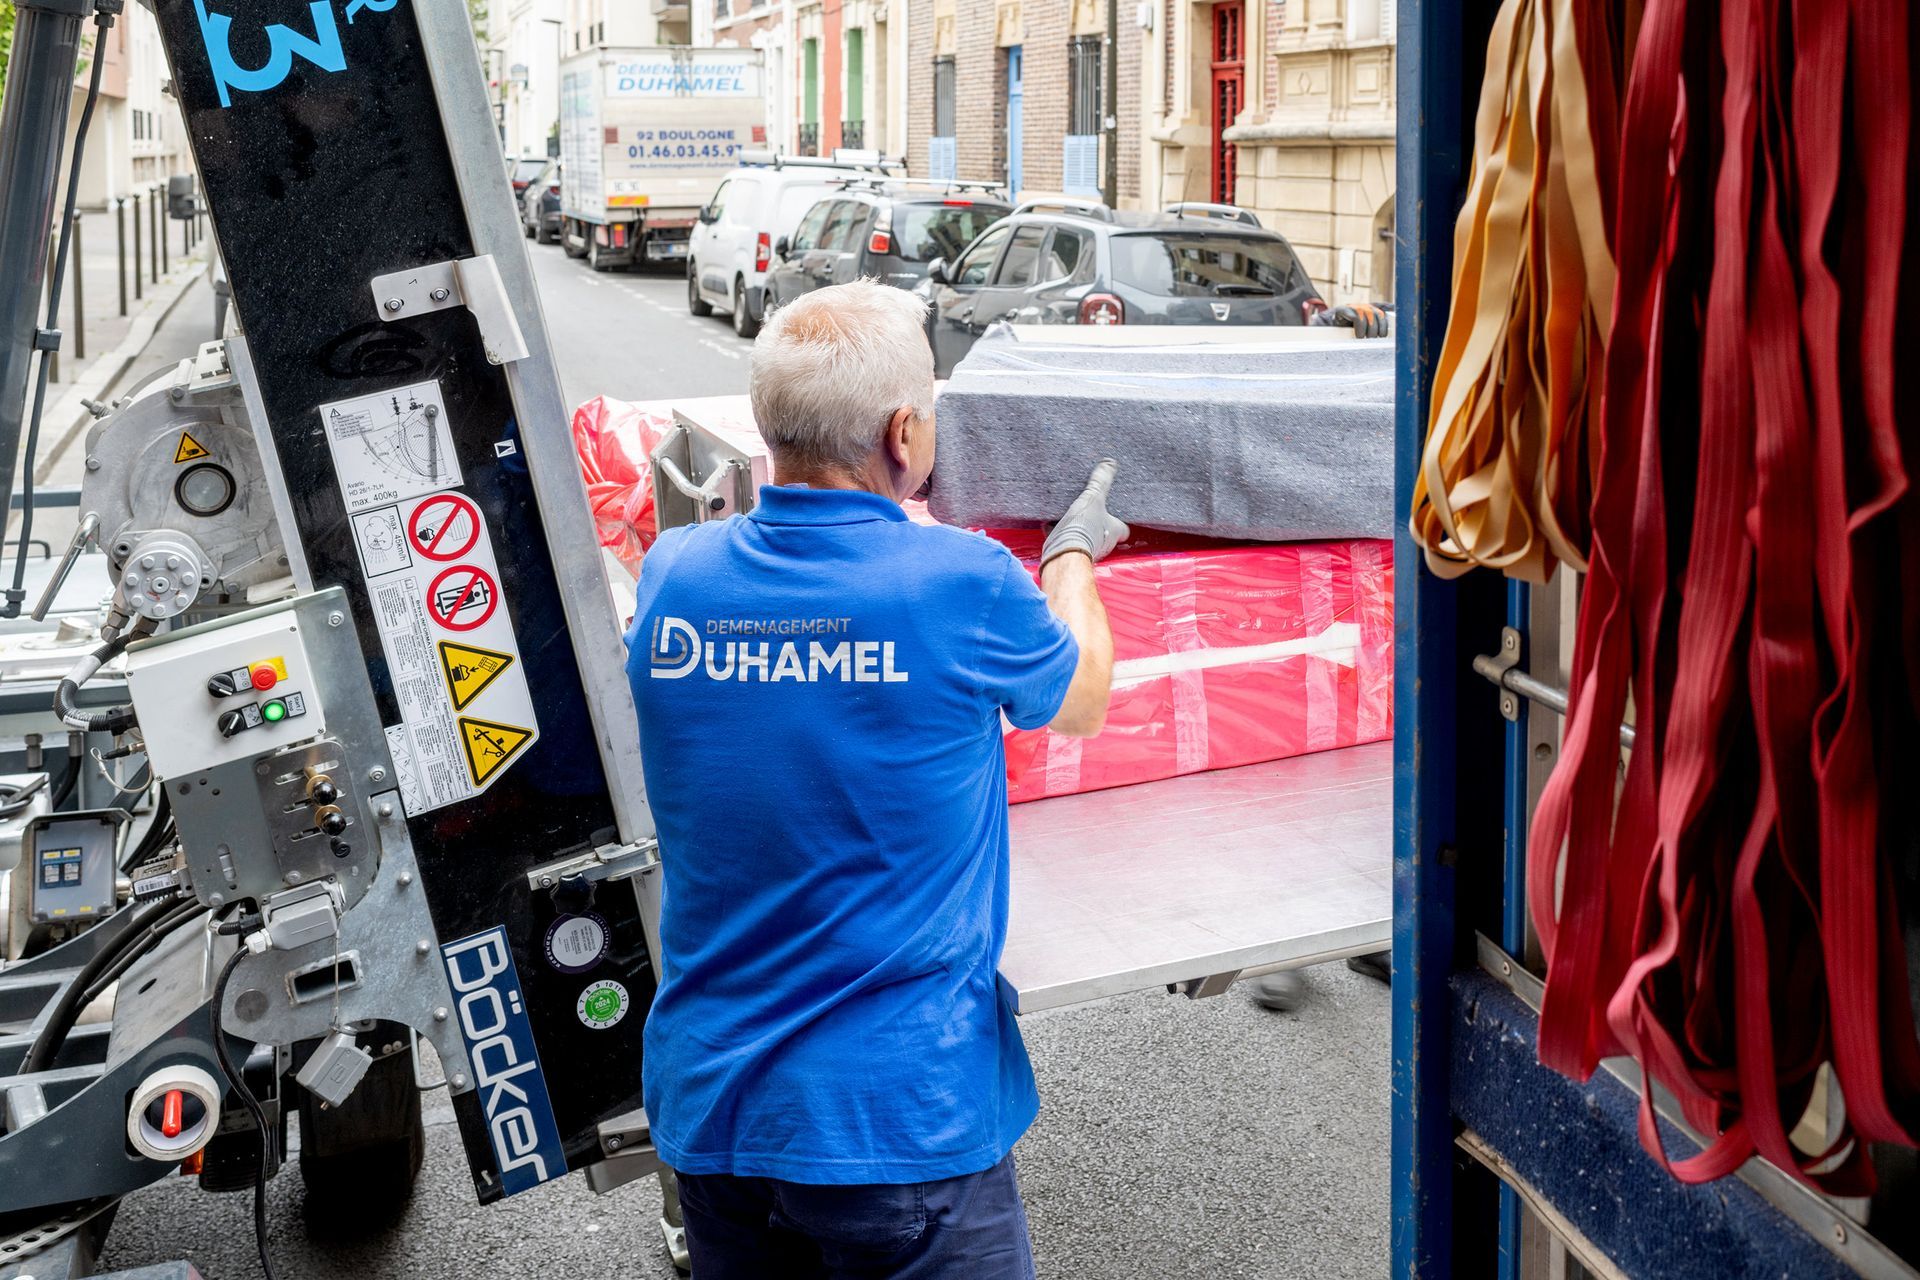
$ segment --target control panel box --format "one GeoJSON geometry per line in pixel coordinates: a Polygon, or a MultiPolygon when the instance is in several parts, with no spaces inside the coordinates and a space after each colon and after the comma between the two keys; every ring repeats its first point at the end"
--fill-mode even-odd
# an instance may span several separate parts
{"type": "Polygon", "coordinates": [[[30,899],[29,918],[36,925],[94,920],[109,914],[115,906],[117,859],[126,812],[116,809],[41,815],[30,822],[23,836],[23,867],[30,899]]]}
{"type": "Polygon", "coordinates": [[[276,610],[261,616],[211,623],[168,634],[128,650],[127,681],[154,773],[164,779],[206,770],[319,736],[326,731],[322,703],[301,631],[302,620],[293,610],[276,610]]]}

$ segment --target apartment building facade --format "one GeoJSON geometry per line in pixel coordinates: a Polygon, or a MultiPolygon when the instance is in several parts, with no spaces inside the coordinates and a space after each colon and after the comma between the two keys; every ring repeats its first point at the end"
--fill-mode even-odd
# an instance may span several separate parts
{"type": "Polygon", "coordinates": [[[103,59],[99,96],[90,125],[79,181],[79,205],[94,210],[192,169],[184,125],[174,99],[166,92],[169,74],[155,19],[143,5],[133,5],[106,33],[104,43],[96,48],[91,32],[76,75],[74,95],[70,107],[66,155],[70,156],[95,56],[103,59]]]}
{"type": "Polygon", "coordinates": [[[1107,148],[1116,144],[1107,127],[1110,116],[1117,132],[1117,203],[1123,208],[1141,205],[1141,77],[1150,33],[1140,23],[1141,7],[1128,0],[913,0],[909,7],[906,61],[915,90],[909,96],[907,155],[910,170],[932,176],[1006,182],[1015,193],[1063,193],[1095,199],[1103,195],[1107,148]],[[1108,106],[1108,59],[1117,58],[1117,102],[1108,106]],[[1108,43],[1109,4],[1116,5],[1117,41],[1108,43]]]}
{"type": "Polygon", "coordinates": [[[1215,200],[1241,204],[1288,237],[1322,292],[1334,303],[1392,298],[1395,101],[1394,0],[1155,0],[1163,28],[1147,74],[1161,91],[1146,113],[1145,185],[1161,200],[1215,200]]]}
{"type": "Polygon", "coordinates": [[[562,0],[507,0],[492,6],[488,18],[497,108],[505,153],[516,156],[558,155],[559,63],[567,33],[562,0]]]}

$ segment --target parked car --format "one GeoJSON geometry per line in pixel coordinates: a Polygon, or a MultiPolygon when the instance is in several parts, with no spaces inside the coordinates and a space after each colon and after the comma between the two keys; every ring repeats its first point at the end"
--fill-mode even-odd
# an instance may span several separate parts
{"type": "Polygon", "coordinates": [[[832,158],[791,158],[763,152],[726,177],[698,216],[689,247],[688,306],[694,316],[707,316],[717,307],[732,318],[737,334],[754,337],[764,316],[763,289],[766,276],[774,264],[773,246],[780,237],[791,237],[811,206],[855,176],[884,174],[894,166],[871,152],[855,157],[840,153],[832,158]]]}
{"type": "Polygon", "coordinates": [[[517,157],[509,157],[507,161],[507,171],[516,202],[522,197],[528,186],[552,161],[549,157],[528,155],[517,157]]]}
{"type": "Polygon", "coordinates": [[[1025,202],[975,240],[958,258],[930,263],[922,289],[931,302],[928,325],[938,376],[946,377],[992,322],[1068,324],[1305,325],[1328,308],[1285,237],[1262,227],[1252,212],[1226,205],[1180,204],[1160,213],[1117,212],[1096,201],[1048,199],[1025,202]]]}
{"type": "Polygon", "coordinates": [[[942,183],[894,179],[857,179],[847,182],[837,194],[821,199],[808,211],[791,237],[779,237],[772,248],[776,266],[767,274],[762,301],[763,314],[814,289],[868,277],[911,290],[924,279],[930,262],[952,259],[1012,209],[1002,187],[981,183],[942,183]]]}
{"type": "Polygon", "coordinates": [[[519,199],[522,225],[526,236],[543,244],[555,243],[559,239],[562,225],[561,202],[561,166],[557,160],[551,161],[531,180],[519,199]]]}

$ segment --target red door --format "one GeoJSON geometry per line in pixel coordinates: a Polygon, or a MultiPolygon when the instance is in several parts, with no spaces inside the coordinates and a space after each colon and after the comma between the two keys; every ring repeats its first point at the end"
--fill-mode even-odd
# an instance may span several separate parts
{"type": "Polygon", "coordinates": [[[1213,6],[1212,88],[1213,93],[1212,142],[1212,200],[1219,203],[1234,203],[1237,147],[1223,138],[1224,130],[1231,126],[1243,107],[1244,65],[1243,25],[1245,9],[1244,0],[1223,0],[1213,6]]]}

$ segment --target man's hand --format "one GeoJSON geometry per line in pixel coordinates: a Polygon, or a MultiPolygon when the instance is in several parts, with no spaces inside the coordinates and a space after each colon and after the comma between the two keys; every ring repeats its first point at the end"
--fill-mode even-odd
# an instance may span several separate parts
{"type": "Polygon", "coordinates": [[[1373,304],[1362,303],[1342,306],[1316,314],[1313,323],[1317,325],[1327,325],[1353,328],[1357,338],[1381,338],[1389,335],[1389,314],[1373,304]]]}
{"type": "Polygon", "coordinates": [[[1131,533],[1127,525],[1109,513],[1106,506],[1110,490],[1117,471],[1117,463],[1109,457],[1101,461],[1094,469],[1088,484],[1049,533],[1042,547],[1041,563],[1043,567],[1056,556],[1075,551],[1083,552],[1093,561],[1099,561],[1131,533]]]}

